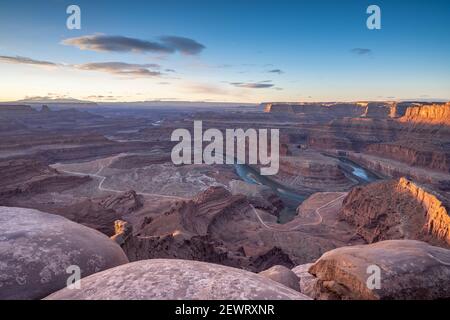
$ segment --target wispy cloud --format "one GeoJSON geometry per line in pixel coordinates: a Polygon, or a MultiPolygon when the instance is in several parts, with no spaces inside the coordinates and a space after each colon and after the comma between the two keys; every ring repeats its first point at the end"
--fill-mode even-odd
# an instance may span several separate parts
{"type": "Polygon", "coordinates": [[[177,52],[187,55],[195,55],[200,53],[205,47],[205,46],[192,39],[183,37],[173,36],[163,36],[155,41],[151,41],[121,36],[114,36],[99,34],[92,35],[89,35],[66,39],[61,42],[65,45],[69,45],[77,47],[82,50],[86,50],[108,52],[126,52],[149,53],[169,54],[177,52]]]}
{"type": "Polygon", "coordinates": [[[81,70],[98,71],[105,72],[118,75],[122,75],[138,77],[152,77],[159,76],[163,73],[153,69],[158,69],[161,67],[156,64],[131,64],[120,62],[104,62],[100,63],[88,63],[84,64],[74,65],[74,67],[81,70]]]}
{"type": "Polygon", "coordinates": [[[230,84],[236,87],[243,88],[255,89],[259,89],[270,88],[274,86],[274,84],[270,83],[272,81],[268,80],[267,81],[253,82],[231,82],[230,84]]]}
{"type": "Polygon", "coordinates": [[[0,61],[7,62],[5,63],[21,64],[25,64],[41,66],[45,66],[54,67],[58,66],[58,64],[51,62],[47,61],[37,60],[25,57],[19,56],[0,56],[0,61]]]}
{"type": "Polygon", "coordinates": [[[190,84],[187,88],[192,93],[205,94],[222,95],[226,95],[228,94],[227,90],[223,89],[222,87],[210,84],[202,83],[192,83],[194,84],[190,84]]]}
{"type": "Polygon", "coordinates": [[[91,100],[101,100],[112,101],[117,100],[123,96],[104,95],[90,95],[86,97],[84,97],[84,99],[91,100]]]}
{"type": "Polygon", "coordinates": [[[0,62],[16,64],[23,64],[35,66],[56,67],[72,68],[80,70],[104,72],[115,75],[134,77],[154,77],[163,75],[163,73],[159,71],[161,66],[157,64],[133,64],[122,62],[98,62],[70,65],[72,64],[63,64],[47,61],[36,60],[31,58],[15,56],[0,56],[0,62]]]}
{"type": "Polygon", "coordinates": [[[368,55],[372,53],[372,50],[367,48],[355,48],[351,49],[351,52],[358,55],[368,55]]]}
{"type": "Polygon", "coordinates": [[[280,69],[271,69],[273,70],[269,70],[268,73],[272,73],[279,74],[279,75],[285,73],[280,69]]]}
{"type": "Polygon", "coordinates": [[[82,50],[102,51],[121,52],[137,52],[142,53],[146,52],[167,53],[172,53],[174,50],[163,45],[161,43],[148,41],[121,36],[95,35],[80,36],[82,37],[69,38],[62,41],[63,44],[75,46],[82,50]]]}

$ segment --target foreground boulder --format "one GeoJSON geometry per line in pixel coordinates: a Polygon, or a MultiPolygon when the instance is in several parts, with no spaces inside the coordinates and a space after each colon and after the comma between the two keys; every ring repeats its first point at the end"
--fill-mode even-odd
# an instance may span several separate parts
{"type": "Polygon", "coordinates": [[[66,286],[67,280],[73,273],[66,273],[68,267],[74,265],[79,267],[82,277],[126,263],[128,260],[121,248],[114,242],[100,232],[70,221],[60,216],[45,213],[35,210],[19,208],[0,207],[0,299],[39,299],[66,286]]]}
{"type": "Polygon", "coordinates": [[[286,267],[281,265],[277,265],[259,273],[261,275],[267,278],[280,283],[296,291],[300,291],[299,281],[300,280],[295,273],[286,267]]]}
{"type": "Polygon", "coordinates": [[[390,240],[368,245],[356,246],[339,248],[325,253],[308,271],[319,279],[315,287],[317,299],[368,299],[372,300],[385,299],[450,299],[450,250],[432,246],[424,242],[412,240],[390,240]],[[378,266],[380,272],[379,285],[374,281],[376,275],[374,271],[378,266]]]}
{"type": "Polygon", "coordinates": [[[194,300],[218,300],[222,299],[233,300],[263,300],[268,299],[299,300],[310,299],[302,294],[266,278],[253,273],[238,269],[203,262],[169,259],[155,259],[153,260],[144,260],[131,263],[98,273],[81,280],[81,289],[75,290],[63,289],[47,297],[48,300],[92,300],[107,300],[111,299],[130,300],[167,300],[177,300],[181,299],[194,300]]]}
{"type": "Polygon", "coordinates": [[[318,281],[318,279],[311,274],[309,272],[310,267],[314,264],[312,263],[308,263],[310,264],[305,264],[297,266],[291,270],[299,278],[299,282],[300,292],[314,299],[316,299],[317,298],[316,293],[316,287],[315,287],[318,281]]]}

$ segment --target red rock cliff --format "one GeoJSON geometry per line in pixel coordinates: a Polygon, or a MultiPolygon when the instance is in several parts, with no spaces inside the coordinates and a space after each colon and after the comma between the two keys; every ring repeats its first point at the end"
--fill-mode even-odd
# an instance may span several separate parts
{"type": "Polygon", "coordinates": [[[344,200],[340,215],[345,220],[357,227],[357,233],[370,243],[384,240],[399,239],[411,239],[427,241],[433,244],[446,246],[450,245],[450,217],[448,213],[448,208],[436,195],[404,178],[397,180],[392,180],[375,183],[362,187],[354,188],[344,200]]]}
{"type": "Polygon", "coordinates": [[[450,102],[442,105],[435,104],[433,105],[424,105],[413,107],[408,107],[404,116],[400,118],[400,122],[408,122],[428,124],[441,124],[450,125],[450,102]]]}

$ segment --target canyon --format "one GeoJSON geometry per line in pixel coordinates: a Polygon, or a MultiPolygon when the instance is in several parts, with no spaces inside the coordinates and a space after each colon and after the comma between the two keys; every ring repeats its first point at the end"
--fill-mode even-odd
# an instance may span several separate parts
{"type": "MultiPolygon", "coordinates": [[[[58,106],[0,105],[0,217],[5,255],[8,266],[0,265],[0,279],[7,279],[9,295],[1,298],[25,297],[31,299],[50,298],[105,299],[109,297],[132,298],[139,278],[150,284],[174,275],[174,267],[183,270],[179,280],[184,289],[170,291],[166,297],[157,287],[143,295],[148,298],[180,298],[209,298],[366,299],[448,298],[448,261],[450,245],[450,103],[392,102],[369,102],[343,103],[272,103],[228,109],[189,106],[184,108],[157,107],[112,109],[99,105],[73,109],[58,106]],[[228,129],[277,129],[280,134],[280,158],[278,174],[265,176],[260,174],[259,164],[239,164],[171,163],[171,152],[177,143],[170,138],[175,129],[184,129],[192,134],[194,121],[202,120],[203,130],[214,129],[224,133],[228,129]],[[58,232],[55,239],[47,243],[44,235],[54,230],[48,224],[62,228],[67,224],[73,232],[100,239],[98,245],[114,248],[104,254],[92,253],[111,262],[85,272],[89,286],[97,289],[72,295],[58,277],[67,265],[73,264],[72,257],[46,250],[47,246],[62,242],[63,233],[58,232]],[[36,251],[62,263],[56,268],[45,271],[52,286],[43,291],[23,296],[9,276],[11,265],[22,263],[11,254],[15,234],[21,234],[36,247],[36,251]],[[398,274],[400,281],[386,284],[386,291],[368,290],[363,287],[367,259],[391,272],[387,281],[398,274]],[[201,296],[195,283],[199,279],[209,279],[224,270],[230,273],[230,278],[217,279],[218,292],[201,296]],[[133,278],[118,297],[105,281],[109,277],[120,278],[126,274],[133,278]],[[410,272],[419,272],[424,272],[417,287],[402,290],[410,272]],[[21,229],[25,218],[35,222],[43,236],[38,239],[32,237],[33,231],[21,229]],[[237,292],[250,283],[266,288],[263,295],[250,291],[241,296],[237,292]],[[403,259],[412,263],[401,268],[392,266],[403,259]],[[437,259],[426,260],[423,268],[416,265],[430,254],[437,259]],[[225,284],[232,280],[238,287],[227,290],[225,284]],[[145,276],[147,270],[161,270],[152,277],[145,276]],[[185,276],[196,269],[195,277],[185,276]],[[416,289],[422,296],[412,294],[416,289]]],[[[41,273],[20,265],[24,278],[30,272],[41,273]]]]}

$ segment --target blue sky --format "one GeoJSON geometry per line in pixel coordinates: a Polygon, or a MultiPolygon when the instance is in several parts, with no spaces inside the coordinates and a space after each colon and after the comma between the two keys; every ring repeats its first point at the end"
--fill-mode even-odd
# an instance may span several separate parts
{"type": "Polygon", "coordinates": [[[450,1],[401,0],[379,1],[352,0],[340,1],[270,1],[260,0],[222,1],[218,0],[200,1],[171,0],[159,1],[74,1],[52,0],[44,1],[2,0],[0,4],[0,65],[2,77],[9,80],[1,83],[0,100],[5,101],[34,96],[68,97],[101,101],[135,101],[160,99],[257,102],[268,101],[327,101],[429,98],[450,98],[450,1]],[[153,50],[109,50],[83,46],[85,39],[108,41],[130,39],[169,47],[166,53],[153,50]],[[66,25],[66,7],[76,3],[81,9],[82,30],[67,30],[66,25]],[[382,30],[369,30],[366,26],[366,7],[375,3],[381,8],[382,30]],[[184,52],[185,44],[179,42],[180,37],[188,39],[196,46],[196,52],[184,52]],[[176,43],[168,44],[162,40],[164,36],[176,37],[176,43]]]}

